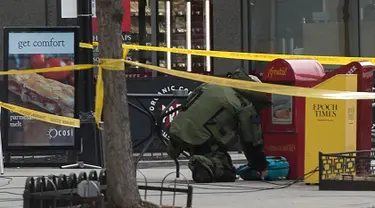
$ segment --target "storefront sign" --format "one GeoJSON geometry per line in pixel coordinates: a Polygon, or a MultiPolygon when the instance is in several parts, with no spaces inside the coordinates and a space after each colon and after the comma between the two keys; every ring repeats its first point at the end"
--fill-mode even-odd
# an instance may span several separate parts
{"type": "MultiPolygon", "coordinates": [[[[128,64],[125,64],[126,72],[126,77],[129,78],[139,78],[151,76],[152,72],[149,70],[140,69],[135,67],[128,64]]],[[[121,34],[121,36],[122,42],[126,44],[137,44],[138,40],[138,35],[133,33],[127,33],[125,32],[121,34]]],[[[98,46],[94,46],[93,51],[93,64],[99,64],[100,62],[99,53],[100,47],[98,46]]],[[[132,50],[130,50],[127,55],[126,60],[134,61],[135,60],[139,60],[138,53],[138,51],[132,50]]],[[[98,36],[94,34],[93,39],[94,42],[98,42],[99,40],[98,36]]],[[[95,67],[94,69],[95,75],[97,72],[97,67],[95,67]]]]}
{"type": "MultiPolygon", "coordinates": [[[[128,93],[135,93],[158,94],[172,94],[174,90],[186,90],[190,92],[202,83],[198,82],[174,77],[161,77],[152,77],[137,79],[128,79],[127,82],[128,89],[128,93]]],[[[129,108],[131,123],[131,132],[133,140],[137,140],[142,139],[148,136],[150,132],[150,120],[144,115],[140,113],[136,110],[131,107],[129,108]]],[[[161,112],[167,108],[167,106],[175,99],[159,99],[155,97],[150,99],[141,99],[142,104],[146,107],[148,111],[153,113],[154,115],[159,116],[161,112]]],[[[162,133],[164,137],[168,138],[169,136],[165,130],[170,124],[173,120],[179,113],[176,111],[162,120],[163,125],[162,126],[163,130],[162,133]]],[[[156,140],[154,144],[150,147],[149,151],[165,151],[165,147],[156,140]]],[[[176,99],[170,106],[167,111],[173,110],[180,107],[184,100],[176,99]]],[[[132,102],[137,105],[139,105],[134,98],[130,98],[129,102],[132,102]]],[[[133,151],[140,151],[137,148],[133,151]]]]}
{"type": "MultiPolygon", "coordinates": [[[[152,112],[156,111],[154,110],[158,110],[161,112],[165,111],[167,113],[176,109],[180,107],[181,105],[181,101],[177,99],[173,101],[172,105],[170,99],[169,102],[165,103],[158,103],[159,99],[158,98],[154,98],[150,101],[149,106],[149,110],[152,112]],[[171,104],[168,109],[165,108],[167,108],[169,104],[171,104]]],[[[185,86],[181,85],[170,85],[162,88],[156,93],[159,94],[172,94],[174,90],[184,90],[189,92],[189,94],[191,93],[191,89],[185,86]]],[[[178,114],[179,112],[177,111],[170,114],[162,119],[163,126],[164,128],[168,128],[173,120],[178,114]]],[[[167,132],[163,130],[163,133],[162,131],[164,137],[169,138],[168,134],[167,132]]]]}
{"type": "Polygon", "coordinates": [[[61,0],[61,18],[77,18],[77,0],[61,0]]]}
{"type": "MultiPolygon", "coordinates": [[[[7,58],[4,62],[5,69],[20,70],[44,68],[74,65],[75,57],[75,52],[77,48],[76,35],[76,28],[33,29],[16,29],[8,28],[6,32],[4,53],[7,54],[7,58]]],[[[62,71],[60,72],[52,72],[15,75],[9,75],[5,81],[8,89],[5,98],[8,103],[34,110],[69,117],[74,117],[75,111],[75,99],[74,72],[70,71],[62,71]]],[[[8,143],[8,147],[54,147],[70,147],[75,145],[74,132],[74,128],[61,126],[37,120],[9,111],[5,111],[2,116],[5,121],[6,136],[8,143]]]]}
{"type": "MultiPolygon", "coordinates": [[[[151,77],[153,73],[149,70],[148,70],[137,68],[134,66],[128,64],[124,64],[125,68],[126,78],[132,79],[143,78],[151,77]]],[[[131,33],[127,32],[123,32],[121,35],[122,42],[126,44],[137,44],[138,40],[138,34],[131,33]]],[[[94,46],[93,51],[93,64],[99,64],[100,62],[99,53],[100,55],[100,47],[98,46],[94,46]]],[[[139,60],[138,51],[132,50],[130,50],[127,55],[126,60],[134,61],[135,60],[139,60]]],[[[99,42],[99,38],[97,34],[93,35],[93,41],[95,42],[99,42]]],[[[97,77],[98,67],[94,67],[94,72],[95,80],[97,77]]]]}
{"type": "MultiPolygon", "coordinates": [[[[61,18],[77,18],[77,0],[61,0],[61,18]]],[[[95,0],[91,0],[92,17],[95,18],[96,18],[96,2],[95,0]]]]}
{"type": "MultiPolygon", "coordinates": [[[[131,8],[130,10],[131,4],[131,0],[122,0],[122,7],[124,12],[123,15],[122,22],[121,26],[122,32],[130,32],[131,28],[131,8]]],[[[96,32],[98,31],[98,25],[96,16],[94,16],[93,20],[92,18],[93,26],[93,31],[96,32]]]]}
{"type": "MultiPolygon", "coordinates": [[[[77,0],[61,0],[61,4],[60,8],[61,12],[61,17],[62,19],[66,19],[77,18],[77,0]]],[[[129,32],[131,28],[131,23],[130,4],[131,0],[122,0],[122,5],[124,13],[123,16],[122,23],[121,27],[123,32],[129,32]]],[[[97,23],[97,19],[96,12],[97,8],[95,0],[91,1],[92,8],[91,6],[92,12],[92,20],[93,28],[94,32],[97,32],[98,28],[97,23]]]]}

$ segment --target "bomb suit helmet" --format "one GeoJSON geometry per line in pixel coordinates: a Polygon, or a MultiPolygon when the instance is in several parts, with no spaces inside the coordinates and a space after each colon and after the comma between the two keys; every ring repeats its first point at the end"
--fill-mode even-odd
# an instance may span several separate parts
{"type": "MultiPolygon", "coordinates": [[[[257,111],[260,112],[262,109],[270,107],[272,104],[268,97],[265,93],[261,92],[254,91],[241,89],[233,88],[234,90],[254,105],[257,111]]],[[[257,82],[261,83],[261,81],[258,77],[251,75],[249,75],[241,69],[238,69],[231,73],[228,73],[227,76],[228,78],[241,80],[248,81],[257,82]]]]}

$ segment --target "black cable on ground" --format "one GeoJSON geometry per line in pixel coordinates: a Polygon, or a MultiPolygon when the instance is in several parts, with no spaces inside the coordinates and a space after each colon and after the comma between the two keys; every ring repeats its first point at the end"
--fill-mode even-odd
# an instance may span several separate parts
{"type": "MultiPolygon", "coordinates": [[[[313,170],[307,173],[303,176],[296,179],[283,184],[273,182],[269,181],[263,181],[263,182],[274,185],[273,187],[248,187],[236,185],[232,185],[209,183],[198,183],[200,184],[194,183],[188,185],[194,185],[194,189],[202,189],[219,190],[223,190],[223,188],[227,188],[233,190],[233,191],[208,192],[200,193],[193,193],[196,194],[213,194],[234,193],[242,193],[255,192],[271,190],[282,189],[287,188],[310,177],[315,173],[318,171],[318,167],[313,170]]],[[[187,185],[187,184],[179,182],[175,182],[180,185],[182,184],[187,185]]],[[[175,185],[170,184],[169,187],[173,186],[175,185]]]]}
{"type": "Polygon", "coordinates": [[[13,179],[9,177],[0,177],[0,179],[4,179],[7,180],[6,184],[0,185],[0,188],[4,187],[8,185],[12,182],[13,179]]]}
{"type": "MultiPolygon", "coordinates": [[[[227,194],[239,194],[255,192],[274,190],[283,189],[287,188],[310,177],[315,173],[318,171],[318,167],[313,170],[307,173],[303,176],[291,181],[282,184],[269,181],[263,181],[263,182],[274,185],[273,187],[249,187],[234,185],[230,185],[210,183],[204,183],[206,184],[198,183],[200,184],[194,183],[190,184],[182,183],[177,181],[175,182],[179,185],[193,185],[194,189],[217,190],[222,190],[222,191],[208,192],[201,192],[199,193],[195,192],[194,195],[204,195],[227,194]],[[223,188],[227,188],[231,189],[227,191],[223,191],[223,189],[223,188]]],[[[178,196],[185,195],[187,194],[181,193],[163,193],[163,196],[174,196],[172,195],[178,196]]],[[[147,194],[147,197],[152,196],[160,196],[160,194],[147,194]]],[[[168,187],[172,187],[176,185],[170,183],[168,187]]],[[[156,182],[147,182],[150,183],[158,183],[156,182]]]]}

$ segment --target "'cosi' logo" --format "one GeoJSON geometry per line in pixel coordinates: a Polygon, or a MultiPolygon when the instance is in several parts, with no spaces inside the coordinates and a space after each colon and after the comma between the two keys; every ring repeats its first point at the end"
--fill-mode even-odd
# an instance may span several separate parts
{"type": "Polygon", "coordinates": [[[272,78],[274,76],[286,76],[286,75],[288,68],[286,67],[281,67],[277,69],[274,69],[272,66],[270,70],[269,70],[267,74],[267,78],[272,78]]]}
{"type": "Polygon", "coordinates": [[[56,128],[51,128],[50,130],[49,128],[47,135],[49,139],[53,139],[59,137],[67,137],[74,136],[74,132],[73,129],[60,130],[54,129],[56,128]]]}

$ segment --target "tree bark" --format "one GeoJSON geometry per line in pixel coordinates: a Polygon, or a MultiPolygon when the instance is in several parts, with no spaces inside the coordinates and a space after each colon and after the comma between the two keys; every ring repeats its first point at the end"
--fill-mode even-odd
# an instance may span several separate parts
{"type": "MultiPolygon", "coordinates": [[[[107,207],[112,208],[133,208],[144,207],[146,203],[142,202],[140,196],[136,180],[135,168],[133,160],[133,155],[130,128],[130,122],[128,109],[126,80],[125,75],[125,71],[119,71],[103,70],[104,94],[104,99],[103,118],[105,125],[103,138],[105,138],[106,146],[107,192],[107,207]]],[[[123,13],[122,4],[122,0],[97,0],[98,36],[100,44],[100,58],[107,58],[122,59],[122,51],[121,26],[123,13]]]]}

